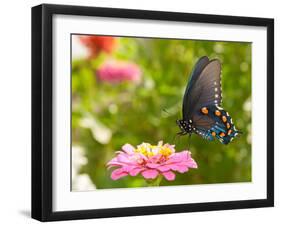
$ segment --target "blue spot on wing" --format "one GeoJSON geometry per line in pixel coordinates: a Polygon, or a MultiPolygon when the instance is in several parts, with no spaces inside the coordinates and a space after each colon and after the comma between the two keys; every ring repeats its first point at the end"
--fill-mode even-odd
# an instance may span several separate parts
{"type": "Polygon", "coordinates": [[[202,121],[200,126],[196,128],[196,133],[201,136],[201,137],[210,141],[213,141],[215,137],[223,144],[227,144],[232,141],[232,140],[238,133],[238,131],[236,130],[231,118],[228,113],[221,108],[216,107],[218,106],[213,105],[207,107],[209,111],[208,116],[210,120],[207,120],[212,124],[207,127],[208,126],[201,126],[203,125],[202,121]],[[216,116],[215,113],[216,110],[219,110],[221,114],[220,116],[216,116]],[[226,117],[226,121],[223,121],[222,118],[223,116],[226,117]],[[229,124],[228,126],[227,128],[227,124],[229,124]]]}
{"type": "Polygon", "coordinates": [[[203,138],[207,140],[212,141],[214,140],[214,137],[212,136],[210,131],[208,130],[201,129],[197,129],[196,133],[202,137],[203,138]]]}

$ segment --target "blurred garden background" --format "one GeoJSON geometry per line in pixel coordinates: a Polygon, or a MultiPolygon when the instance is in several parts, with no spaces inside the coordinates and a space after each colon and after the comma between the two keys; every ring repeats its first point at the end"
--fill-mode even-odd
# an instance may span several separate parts
{"type": "Polygon", "coordinates": [[[218,141],[209,142],[196,135],[192,135],[189,149],[192,153],[192,158],[198,163],[198,169],[192,169],[186,173],[177,175],[174,181],[162,180],[161,186],[240,182],[251,182],[251,43],[184,40],[160,39],[119,37],[84,35],[72,35],[72,180],[72,191],[85,191],[94,189],[109,188],[140,187],[144,186],[144,179],[140,176],[133,177],[129,176],[115,181],[110,178],[111,170],[107,170],[106,164],[124,144],[129,143],[135,146],[144,142],[156,144],[161,140],[168,143],[176,145],[176,150],[180,151],[188,148],[189,140],[187,135],[174,140],[175,134],[180,131],[175,121],[182,118],[181,114],[182,98],[191,70],[198,59],[206,54],[210,59],[217,58],[222,62],[222,87],[223,99],[222,106],[230,113],[237,128],[244,133],[225,146],[218,141]]]}

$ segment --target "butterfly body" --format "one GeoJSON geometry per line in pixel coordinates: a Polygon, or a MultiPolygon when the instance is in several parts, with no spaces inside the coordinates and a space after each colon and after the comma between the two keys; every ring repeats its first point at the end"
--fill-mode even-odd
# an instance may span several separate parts
{"type": "Polygon", "coordinates": [[[181,130],[180,135],[190,134],[194,133],[212,142],[215,138],[224,144],[228,144],[238,133],[228,112],[220,107],[222,98],[221,93],[221,63],[217,60],[209,60],[206,56],[199,59],[194,68],[183,98],[183,107],[182,111],[183,119],[176,121],[181,130]]]}

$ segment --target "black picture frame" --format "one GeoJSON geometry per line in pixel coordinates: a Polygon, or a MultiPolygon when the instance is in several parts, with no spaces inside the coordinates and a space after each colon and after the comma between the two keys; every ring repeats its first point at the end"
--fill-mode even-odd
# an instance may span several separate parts
{"type": "Polygon", "coordinates": [[[230,16],[182,13],[125,9],[58,5],[43,4],[32,8],[32,218],[42,221],[50,221],[94,218],[115,217],[141,215],[174,213],[199,211],[222,210],[248,208],[267,207],[274,206],[274,19],[230,16]],[[52,204],[53,200],[52,187],[53,183],[52,176],[52,122],[53,99],[52,66],[52,19],[55,14],[68,15],[75,15],[118,18],[138,19],[203,23],[233,25],[241,25],[267,27],[267,140],[267,198],[265,199],[217,202],[186,204],[173,204],[169,205],[103,209],[85,210],[79,210],[56,212],[52,211],[52,204]]]}

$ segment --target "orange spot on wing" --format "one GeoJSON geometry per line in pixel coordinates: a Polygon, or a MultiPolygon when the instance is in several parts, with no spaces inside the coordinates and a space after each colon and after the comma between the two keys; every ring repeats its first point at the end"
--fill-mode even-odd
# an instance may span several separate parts
{"type": "Polygon", "coordinates": [[[214,138],[216,136],[216,132],[213,131],[211,134],[214,138]]]}
{"type": "Polygon", "coordinates": [[[201,107],[201,112],[206,115],[206,113],[207,115],[209,111],[208,111],[207,107],[203,107],[202,109],[201,107]]]}
{"type": "Polygon", "coordinates": [[[227,117],[226,116],[222,116],[222,121],[225,123],[227,121],[227,117]]]}
{"type": "Polygon", "coordinates": [[[228,123],[226,123],[227,130],[228,129],[230,128],[230,124],[228,123]]]}
{"type": "Polygon", "coordinates": [[[228,130],[228,134],[229,136],[232,132],[232,130],[228,130]]]}
{"type": "Polygon", "coordinates": [[[216,110],[215,113],[216,116],[221,116],[221,112],[218,110],[216,110]]]}
{"type": "Polygon", "coordinates": [[[221,137],[224,137],[225,135],[226,134],[222,132],[218,135],[221,137]]]}

